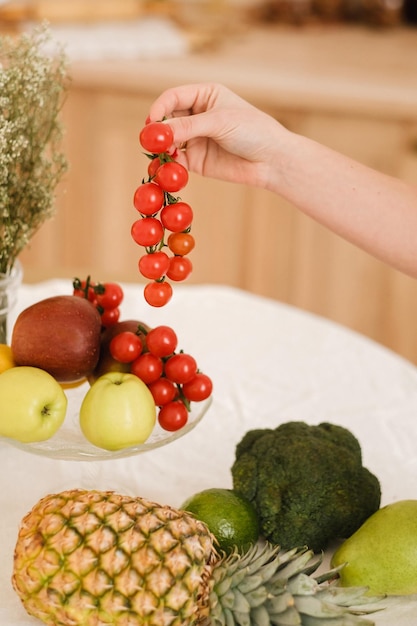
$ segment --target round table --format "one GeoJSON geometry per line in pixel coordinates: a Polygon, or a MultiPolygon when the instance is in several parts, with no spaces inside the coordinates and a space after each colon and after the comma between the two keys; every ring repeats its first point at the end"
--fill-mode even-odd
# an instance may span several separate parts
{"type": "MultiPolygon", "coordinates": [[[[175,328],[181,349],[194,355],[201,369],[212,377],[214,385],[213,403],[202,421],[184,437],[164,447],[125,459],[98,461],[65,461],[39,457],[1,442],[0,511],[0,623],[4,626],[30,626],[40,622],[27,616],[11,586],[13,551],[21,518],[44,495],[71,488],[102,489],[143,496],[163,504],[178,506],[193,493],[209,487],[232,487],[231,469],[236,445],[247,431],[254,428],[273,427],[290,420],[300,420],[312,424],[328,421],[350,428],[361,443],[364,463],[379,478],[382,488],[382,504],[417,497],[417,370],[413,365],[366,338],[326,320],[275,301],[224,286],[175,286],[172,301],[162,309],[154,309],[144,302],[141,285],[125,284],[122,319],[138,319],[151,325],[166,324],[175,328]]],[[[11,326],[18,312],[30,304],[52,295],[71,293],[71,281],[56,280],[21,286],[17,305],[11,317],[11,326]]],[[[372,617],[378,626],[410,626],[416,623],[417,599],[413,597],[372,617]]]]}

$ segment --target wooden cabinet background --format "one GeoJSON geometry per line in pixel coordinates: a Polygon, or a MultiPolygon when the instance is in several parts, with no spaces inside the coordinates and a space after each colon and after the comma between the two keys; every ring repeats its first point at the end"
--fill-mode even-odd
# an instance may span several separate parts
{"type": "MultiPolygon", "coordinates": [[[[231,40],[220,49],[194,54],[190,58],[131,62],[75,63],[72,69],[73,83],[64,109],[65,139],[70,169],[59,190],[57,215],[43,226],[21,258],[27,282],[58,276],[67,277],[92,275],[99,280],[142,281],[136,266],[141,251],[130,238],[130,226],[137,216],[132,204],[133,193],[145,174],[147,161],[141,153],[137,138],[153,99],[168,86],[208,80],[223,82],[291,128],[376,168],[407,180],[417,182],[417,30],[399,29],[384,31],[329,26],[304,29],[275,28],[249,31],[231,40]]],[[[339,322],[372,338],[417,363],[417,283],[361,251],[309,219],[279,197],[262,190],[201,178],[191,173],[189,184],[180,195],[195,209],[193,229],[197,245],[191,256],[195,269],[189,283],[225,283],[286,302],[339,322]]]]}

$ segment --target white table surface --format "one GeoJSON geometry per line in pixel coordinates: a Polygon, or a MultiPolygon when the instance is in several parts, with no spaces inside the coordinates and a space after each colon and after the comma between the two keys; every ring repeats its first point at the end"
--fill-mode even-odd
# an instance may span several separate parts
{"type": "MultiPolygon", "coordinates": [[[[244,434],[252,428],[273,427],[290,420],[301,420],[313,424],[328,421],[347,427],[356,435],[362,445],[364,464],[379,477],[382,487],[382,504],[417,496],[417,369],[405,360],[361,336],[328,321],[285,305],[226,287],[175,285],[173,300],[160,310],[149,307],[143,299],[141,286],[124,285],[125,295],[121,317],[139,319],[153,326],[164,323],[176,329],[180,348],[193,354],[202,370],[211,376],[214,383],[213,404],[200,424],[183,438],[165,447],[127,459],[98,461],[58,461],[23,452],[6,444],[0,444],[1,463],[0,486],[0,626],[32,626],[41,623],[27,616],[11,586],[12,560],[18,525],[25,513],[44,495],[70,488],[105,489],[147,497],[162,504],[179,505],[190,495],[205,488],[232,486],[230,469],[234,459],[235,446],[244,434]]],[[[71,293],[70,281],[52,280],[41,284],[22,286],[14,315],[30,304],[51,295],[71,293]]],[[[417,596],[405,604],[397,605],[373,617],[378,626],[409,626],[417,624],[417,596]]]]}

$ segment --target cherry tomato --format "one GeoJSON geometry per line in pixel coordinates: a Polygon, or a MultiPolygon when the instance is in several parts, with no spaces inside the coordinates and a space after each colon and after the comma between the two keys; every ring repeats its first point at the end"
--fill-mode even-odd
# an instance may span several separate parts
{"type": "Polygon", "coordinates": [[[74,280],[73,285],[74,286],[73,293],[74,296],[85,298],[91,302],[95,302],[96,294],[94,288],[96,283],[89,281],[87,290],[87,280],[82,280],[81,282],[78,278],[74,280]]]}
{"type": "Polygon", "coordinates": [[[162,376],[163,370],[163,363],[161,359],[150,353],[148,352],[142,354],[132,362],[130,372],[138,377],[146,384],[150,384],[158,380],[162,376]]]}
{"type": "Polygon", "coordinates": [[[157,170],[160,166],[161,165],[161,161],[159,157],[155,157],[157,158],[154,158],[149,162],[147,170],[149,178],[153,179],[155,175],[157,170]]]}
{"type": "Polygon", "coordinates": [[[162,189],[170,193],[177,192],[187,185],[188,179],[188,173],[185,167],[175,161],[169,161],[163,164],[157,169],[154,181],[159,184],[162,189]]]}
{"type": "Polygon", "coordinates": [[[168,303],[172,296],[172,292],[173,292],[171,284],[166,281],[158,282],[155,281],[146,285],[144,289],[144,295],[146,302],[152,306],[157,307],[161,307],[168,303]]]}
{"type": "Polygon", "coordinates": [[[163,239],[164,229],[162,224],[156,217],[145,217],[134,222],[131,229],[131,234],[134,241],[139,245],[146,247],[151,247],[158,244],[163,239]]]}
{"type": "Polygon", "coordinates": [[[180,232],[185,230],[190,227],[193,219],[193,212],[191,206],[184,202],[181,201],[167,205],[161,210],[160,217],[161,221],[164,227],[173,232],[180,232]]]}
{"type": "Polygon", "coordinates": [[[174,255],[184,256],[190,253],[193,249],[195,245],[195,241],[193,236],[189,233],[179,232],[172,232],[169,236],[167,242],[169,248],[174,255]]]}
{"type": "Polygon", "coordinates": [[[191,355],[181,352],[172,356],[165,362],[164,369],[165,376],[174,383],[180,384],[184,384],[193,379],[197,372],[197,364],[195,360],[191,355]]]}
{"type": "Polygon", "coordinates": [[[178,394],[178,389],[176,385],[171,381],[163,377],[148,385],[148,387],[152,394],[156,406],[162,406],[174,400],[178,394]]]}
{"type": "Polygon", "coordinates": [[[202,373],[198,372],[189,382],[185,383],[182,387],[182,393],[188,400],[193,401],[202,401],[206,399],[210,396],[212,392],[213,386],[211,379],[206,375],[202,373]]]}
{"type": "Polygon", "coordinates": [[[130,363],[139,357],[142,351],[142,343],[140,337],[133,332],[129,331],[125,331],[116,335],[110,342],[109,349],[111,356],[116,360],[122,363],[130,363]]]}
{"type": "Polygon", "coordinates": [[[188,422],[188,411],[182,400],[175,400],[164,405],[160,410],[158,416],[158,422],[163,429],[169,431],[176,431],[183,427],[188,422]]]}
{"type": "Polygon", "coordinates": [[[101,322],[103,327],[108,328],[112,326],[117,323],[120,317],[120,311],[119,307],[116,307],[112,309],[105,309],[101,315],[101,322]]]}
{"type": "Polygon", "coordinates": [[[173,143],[173,132],[169,124],[162,122],[154,122],[148,124],[140,131],[139,138],[142,147],[149,152],[154,153],[160,153],[165,152],[170,148],[173,143]]]}
{"type": "Polygon", "coordinates": [[[158,212],[162,208],[164,201],[164,191],[160,186],[152,182],[144,183],[137,188],[134,194],[133,203],[135,208],[143,215],[152,215],[158,212]]]}
{"type": "Polygon", "coordinates": [[[171,355],[174,353],[178,343],[177,336],[174,330],[170,327],[164,325],[160,325],[150,330],[146,336],[146,346],[151,353],[159,357],[166,357],[171,355]]]}
{"type": "Polygon", "coordinates": [[[104,309],[110,309],[118,307],[121,303],[123,299],[124,294],[121,286],[117,283],[108,282],[103,284],[104,292],[96,294],[96,303],[104,309]]]}
{"type": "Polygon", "coordinates": [[[169,266],[166,272],[166,274],[171,280],[176,281],[182,281],[188,278],[192,271],[192,264],[188,257],[174,256],[169,261],[169,266]]]}
{"type": "Polygon", "coordinates": [[[165,275],[170,264],[170,259],[166,253],[162,251],[158,251],[141,256],[139,260],[138,266],[141,274],[148,279],[157,279],[161,278],[165,275]]]}

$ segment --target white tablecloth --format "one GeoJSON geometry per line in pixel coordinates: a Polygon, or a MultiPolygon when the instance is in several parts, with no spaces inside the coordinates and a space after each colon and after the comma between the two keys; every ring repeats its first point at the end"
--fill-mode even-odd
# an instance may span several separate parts
{"type": "MultiPolygon", "coordinates": [[[[179,347],[195,356],[201,369],[212,377],[214,384],[213,404],[201,423],[183,438],[165,447],[127,459],[86,462],[58,461],[23,452],[5,444],[0,444],[1,463],[0,486],[0,626],[33,626],[39,622],[27,616],[10,584],[13,553],[19,523],[24,514],[44,495],[69,488],[97,488],[144,496],[164,504],[179,505],[190,495],[207,487],[232,487],[230,468],[233,462],[235,446],[248,429],[271,427],[290,420],[302,420],[312,424],[328,421],[348,427],[361,441],[365,465],[380,478],[384,504],[406,498],[417,499],[417,369],[401,358],[363,337],[330,322],[282,304],[227,287],[205,286],[175,286],[173,299],[165,308],[153,309],[144,302],[141,286],[124,285],[125,297],[121,317],[139,319],[153,326],[163,323],[173,326],[179,338],[179,347]]],[[[33,302],[52,295],[72,292],[70,281],[53,280],[40,284],[22,286],[15,314],[33,302]]],[[[417,599],[404,606],[397,606],[374,617],[377,626],[409,626],[417,624],[417,599]]]]}

